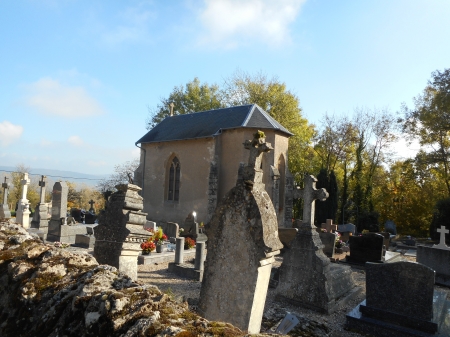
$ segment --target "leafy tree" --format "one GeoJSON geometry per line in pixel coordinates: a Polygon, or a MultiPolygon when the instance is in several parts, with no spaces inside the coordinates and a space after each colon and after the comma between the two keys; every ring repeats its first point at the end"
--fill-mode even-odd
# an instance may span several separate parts
{"type": "Polygon", "coordinates": [[[428,83],[422,94],[415,98],[415,108],[411,110],[404,104],[402,108],[405,116],[399,120],[405,133],[412,139],[418,139],[423,147],[423,152],[416,159],[427,165],[432,169],[445,185],[447,189],[447,195],[450,196],[450,69],[446,69],[442,72],[438,71],[432,72],[432,79],[428,83]]]}
{"type": "Polygon", "coordinates": [[[122,164],[116,165],[114,169],[114,173],[107,179],[104,179],[99,182],[97,186],[98,191],[103,195],[106,201],[110,195],[116,190],[115,186],[120,184],[127,183],[129,180],[128,174],[129,175],[133,176],[134,172],[140,164],[139,159],[134,159],[134,160],[126,162],[122,164]]]}
{"type": "Polygon", "coordinates": [[[174,115],[186,114],[220,108],[224,107],[222,100],[221,94],[217,85],[208,85],[207,83],[201,84],[198,78],[194,78],[193,82],[188,82],[184,88],[182,85],[175,87],[169,97],[165,98],[161,98],[160,102],[154,110],[149,108],[150,116],[147,121],[147,129],[151,129],[165,118],[170,116],[169,104],[174,103],[175,110],[173,111],[174,115]]]}
{"type": "Polygon", "coordinates": [[[175,109],[174,114],[182,114],[198,112],[218,108],[257,103],[277,121],[295,135],[289,139],[289,155],[288,159],[290,171],[301,181],[304,173],[312,170],[311,163],[314,156],[310,144],[315,131],[313,125],[308,124],[307,120],[302,117],[298,97],[286,88],[286,84],[281,82],[276,78],[268,79],[266,75],[260,73],[253,76],[246,73],[238,72],[225,80],[221,89],[216,85],[201,84],[197,77],[191,82],[187,83],[185,87],[181,86],[175,87],[168,98],[162,98],[155,110],[150,110],[150,115],[147,126],[149,130],[169,115],[169,104],[174,101],[175,109]]]}
{"type": "MultiPolygon", "coordinates": [[[[445,226],[446,229],[450,229],[450,198],[445,198],[447,199],[442,199],[437,201],[434,212],[432,221],[430,227],[430,237],[435,240],[440,240],[440,233],[436,230],[442,226],[445,226]]],[[[450,239],[447,234],[445,243],[450,243],[450,239]]]]}
{"type": "Polygon", "coordinates": [[[310,164],[314,155],[310,146],[315,132],[313,125],[310,125],[306,119],[302,117],[301,110],[298,97],[286,88],[286,84],[280,81],[276,78],[268,79],[266,75],[260,73],[253,76],[242,72],[238,72],[226,80],[222,92],[225,106],[232,106],[256,103],[267,112],[278,122],[295,135],[289,139],[289,169],[297,178],[300,182],[303,178],[304,173],[313,170],[310,164]]]}
{"type": "Polygon", "coordinates": [[[316,211],[315,216],[316,222],[319,227],[321,223],[325,223],[327,219],[335,220],[336,218],[338,203],[338,188],[337,184],[336,177],[333,170],[328,176],[326,169],[321,169],[317,177],[318,181],[316,185],[317,188],[325,188],[329,194],[329,197],[324,201],[320,201],[315,203],[316,211]]]}

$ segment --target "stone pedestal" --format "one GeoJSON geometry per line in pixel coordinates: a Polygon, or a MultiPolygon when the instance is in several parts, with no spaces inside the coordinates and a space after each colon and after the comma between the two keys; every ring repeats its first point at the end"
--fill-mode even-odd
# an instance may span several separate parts
{"type": "Polygon", "coordinates": [[[208,253],[206,259],[199,304],[199,311],[206,319],[228,322],[252,334],[259,333],[261,322],[270,276],[271,268],[275,255],[279,254],[279,250],[283,247],[278,237],[278,225],[276,212],[262,182],[261,158],[263,153],[271,149],[270,144],[265,143],[264,137],[257,137],[264,134],[258,131],[253,141],[245,141],[245,147],[250,150],[250,157],[248,165],[244,169],[243,179],[238,181],[236,186],[230,191],[218,205],[210,222],[204,227],[208,238],[208,253]]]}
{"type": "Polygon", "coordinates": [[[142,188],[132,184],[124,184],[115,186],[118,190],[109,197],[105,213],[99,217],[99,224],[95,229],[95,239],[94,256],[99,263],[112,265],[128,275],[132,280],[137,280],[137,268],[138,256],[141,251],[140,244],[145,241],[151,234],[142,227],[147,223],[146,217],[147,213],[141,212],[143,205],[143,199],[138,193],[142,188]]]}
{"type": "Polygon", "coordinates": [[[48,232],[49,215],[48,212],[48,203],[39,203],[36,207],[33,218],[31,224],[31,228],[36,228],[46,232],[48,232]]]}
{"type": "Polygon", "coordinates": [[[436,271],[436,276],[435,280],[437,284],[445,285],[446,286],[450,286],[450,249],[445,249],[429,247],[421,245],[417,245],[417,252],[416,261],[436,271]]]}
{"type": "Polygon", "coordinates": [[[11,213],[7,204],[3,204],[1,205],[0,206],[0,220],[7,220],[11,218],[11,213]]]}
{"type": "Polygon", "coordinates": [[[276,291],[278,296],[282,297],[296,304],[324,313],[333,313],[339,305],[344,303],[352,298],[360,292],[361,288],[356,288],[351,275],[351,268],[347,266],[341,266],[337,264],[332,264],[329,259],[323,252],[323,245],[315,226],[303,223],[299,227],[299,231],[289,250],[285,253],[280,271],[279,282],[276,291]]]}

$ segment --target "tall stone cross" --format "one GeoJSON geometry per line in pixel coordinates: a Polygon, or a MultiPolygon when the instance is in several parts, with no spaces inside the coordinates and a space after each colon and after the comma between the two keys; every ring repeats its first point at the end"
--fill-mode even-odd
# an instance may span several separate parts
{"type": "Polygon", "coordinates": [[[91,206],[89,210],[90,212],[94,212],[95,211],[93,207],[93,206],[95,203],[96,202],[91,199],[89,202],[90,206],[91,206]]]}
{"type": "Polygon", "coordinates": [[[29,201],[26,199],[28,187],[29,183],[30,185],[30,180],[28,176],[28,173],[25,172],[22,180],[21,181],[21,185],[23,185],[22,196],[22,200],[26,200],[29,201]]]}
{"type": "Polygon", "coordinates": [[[254,135],[253,140],[246,140],[243,144],[246,149],[250,150],[248,165],[244,169],[243,175],[244,181],[248,187],[250,184],[252,187],[254,183],[262,183],[263,172],[260,167],[261,167],[262,153],[271,151],[273,148],[270,143],[266,143],[264,133],[258,130],[254,135]]]}
{"type": "Polygon", "coordinates": [[[312,227],[316,227],[314,226],[315,204],[315,200],[319,200],[323,201],[327,199],[329,195],[327,191],[323,188],[319,189],[320,190],[316,189],[316,184],[317,180],[314,176],[310,175],[305,175],[304,182],[304,189],[300,189],[298,188],[294,190],[294,199],[303,198],[304,202],[303,209],[303,216],[302,223],[310,225],[312,227]]]}
{"type": "Polygon", "coordinates": [[[9,182],[8,184],[8,179],[6,176],[4,179],[4,183],[2,183],[3,193],[3,205],[7,205],[7,199],[10,186],[9,182]]]}
{"type": "Polygon", "coordinates": [[[436,231],[440,233],[440,243],[437,245],[433,245],[433,248],[436,248],[449,250],[450,248],[450,247],[447,246],[445,242],[445,235],[449,233],[450,231],[446,229],[446,227],[442,225],[438,230],[436,231]]]}
{"type": "Polygon", "coordinates": [[[45,188],[47,180],[45,175],[43,175],[42,174],[41,179],[39,182],[39,186],[41,187],[40,194],[40,204],[44,204],[45,202],[45,188]]]}

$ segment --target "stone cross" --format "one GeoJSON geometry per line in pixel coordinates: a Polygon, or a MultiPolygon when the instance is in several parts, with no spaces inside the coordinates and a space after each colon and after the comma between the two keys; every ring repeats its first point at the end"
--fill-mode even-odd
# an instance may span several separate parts
{"type": "Polygon", "coordinates": [[[41,180],[39,182],[39,186],[41,187],[40,194],[40,204],[44,204],[45,202],[45,193],[46,179],[47,181],[46,176],[42,175],[41,178],[41,180]]]}
{"type": "Polygon", "coordinates": [[[254,140],[246,140],[243,144],[245,148],[250,150],[248,165],[244,169],[243,178],[247,185],[252,185],[255,183],[262,183],[262,170],[259,168],[261,167],[262,153],[271,151],[273,148],[270,143],[267,143],[263,132],[259,131],[254,134],[254,140]]]}
{"type": "Polygon", "coordinates": [[[26,199],[28,186],[30,184],[30,180],[28,176],[28,173],[24,173],[23,179],[21,181],[21,185],[23,185],[22,195],[22,199],[24,200],[26,199]]]}
{"type": "Polygon", "coordinates": [[[314,228],[315,202],[316,199],[323,201],[329,196],[328,192],[323,188],[316,190],[316,184],[317,180],[314,176],[310,175],[305,175],[304,184],[304,189],[297,188],[294,192],[294,199],[303,198],[304,202],[303,209],[303,216],[302,223],[310,225],[314,228]]]}
{"type": "Polygon", "coordinates": [[[91,199],[89,202],[90,206],[91,206],[89,210],[90,212],[94,212],[95,211],[93,207],[93,206],[95,203],[96,202],[91,199]]]}
{"type": "Polygon", "coordinates": [[[7,205],[7,199],[10,186],[9,182],[8,184],[8,179],[6,176],[4,179],[4,183],[2,183],[3,193],[3,204],[6,205],[7,205]]]}
{"type": "Polygon", "coordinates": [[[449,229],[448,231],[445,226],[442,225],[440,229],[436,229],[438,230],[436,231],[440,233],[440,243],[437,245],[433,245],[433,248],[446,249],[446,250],[450,249],[445,243],[445,235],[449,233],[449,229]]]}

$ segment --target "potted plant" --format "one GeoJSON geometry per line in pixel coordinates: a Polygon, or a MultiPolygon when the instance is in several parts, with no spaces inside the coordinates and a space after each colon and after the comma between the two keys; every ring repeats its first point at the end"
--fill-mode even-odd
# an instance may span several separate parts
{"type": "Polygon", "coordinates": [[[151,237],[146,240],[148,241],[142,242],[140,246],[142,250],[142,255],[148,255],[153,251],[155,250],[156,246],[154,242],[152,237],[151,237]]]}
{"type": "Polygon", "coordinates": [[[156,245],[156,251],[157,253],[161,253],[162,251],[162,247],[165,240],[167,240],[167,235],[163,233],[161,226],[153,235],[153,239],[156,245]]]}
{"type": "Polygon", "coordinates": [[[185,250],[193,248],[196,244],[195,240],[191,238],[187,237],[186,236],[184,243],[184,248],[185,250]]]}

